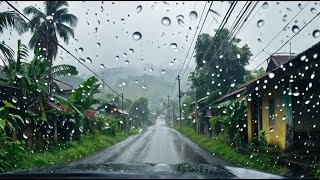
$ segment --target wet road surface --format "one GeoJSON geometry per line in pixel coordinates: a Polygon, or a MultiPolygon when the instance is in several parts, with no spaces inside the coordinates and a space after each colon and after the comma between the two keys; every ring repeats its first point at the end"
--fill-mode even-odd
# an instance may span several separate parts
{"type": "Polygon", "coordinates": [[[176,164],[180,163],[201,164],[206,164],[226,166],[235,166],[214,156],[206,150],[203,149],[175,130],[165,126],[158,121],[157,125],[149,127],[145,132],[132,136],[121,142],[96,154],[72,163],[69,165],[84,164],[91,164],[114,163],[135,163],[176,164]]]}

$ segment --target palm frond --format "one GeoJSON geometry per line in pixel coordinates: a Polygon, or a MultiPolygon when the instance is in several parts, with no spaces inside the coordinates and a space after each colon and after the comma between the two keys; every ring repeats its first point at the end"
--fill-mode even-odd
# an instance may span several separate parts
{"type": "Polygon", "coordinates": [[[78,19],[75,15],[71,14],[62,14],[59,19],[59,20],[61,23],[65,23],[71,26],[72,27],[76,27],[78,22],[78,19]]]}
{"type": "Polygon", "coordinates": [[[21,62],[23,61],[27,61],[28,55],[28,49],[26,45],[22,44],[20,38],[18,41],[17,59],[16,66],[16,71],[19,72],[21,67],[21,62]]]}
{"type": "Polygon", "coordinates": [[[3,32],[3,29],[8,28],[10,28],[9,27],[14,29],[20,34],[22,34],[26,29],[26,23],[24,19],[17,13],[14,11],[7,11],[3,12],[0,12],[0,33],[3,32]]]}
{"type": "Polygon", "coordinates": [[[58,76],[64,76],[69,74],[70,73],[72,75],[77,75],[78,73],[77,69],[76,68],[76,67],[70,65],[62,64],[64,65],[60,65],[54,66],[50,68],[49,67],[49,72],[52,72],[53,77],[58,76]]]}
{"type": "Polygon", "coordinates": [[[0,59],[3,63],[6,66],[10,66],[15,64],[14,57],[14,51],[7,45],[3,43],[5,42],[1,42],[0,45],[0,59]]]}
{"type": "Polygon", "coordinates": [[[29,6],[23,9],[23,13],[27,15],[32,15],[34,17],[40,17],[44,19],[46,18],[46,15],[38,9],[33,6],[29,6]]]}
{"type": "Polygon", "coordinates": [[[73,39],[74,35],[74,30],[71,28],[61,23],[57,23],[56,26],[57,31],[59,35],[64,41],[67,45],[69,43],[70,35],[73,39]]]}

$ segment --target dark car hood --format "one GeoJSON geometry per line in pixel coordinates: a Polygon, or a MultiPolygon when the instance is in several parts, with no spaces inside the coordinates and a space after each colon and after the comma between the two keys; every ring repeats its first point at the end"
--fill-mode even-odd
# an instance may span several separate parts
{"type": "Polygon", "coordinates": [[[213,178],[219,178],[223,179],[228,178],[237,178],[237,177],[222,167],[218,166],[207,165],[201,164],[194,165],[185,163],[173,165],[162,164],[140,163],[121,163],[117,164],[111,163],[107,163],[105,164],[82,164],[76,165],[54,166],[40,168],[13,172],[9,173],[0,174],[0,178],[46,178],[50,177],[55,178],[67,178],[71,177],[82,178],[80,177],[87,178],[110,178],[115,179],[126,178],[154,178],[158,179],[169,178],[190,178],[194,179],[213,178]]]}

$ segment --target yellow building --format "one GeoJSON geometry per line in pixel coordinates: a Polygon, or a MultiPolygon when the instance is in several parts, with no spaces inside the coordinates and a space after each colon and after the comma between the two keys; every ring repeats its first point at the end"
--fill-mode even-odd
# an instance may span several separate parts
{"type": "Polygon", "coordinates": [[[268,66],[267,71],[264,75],[245,84],[246,89],[248,113],[247,114],[248,140],[250,142],[262,131],[266,132],[265,139],[267,144],[283,150],[297,148],[308,145],[313,147],[320,146],[320,122],[320,110],[319,106],[320,92],[320,78],[313,78],[317,75],[320,75],[320,70],[318,65],[319,57],[320,43],[317,44],[296,56],[290,55],[277,54],[272,56],[268,59],[268,66]]]}

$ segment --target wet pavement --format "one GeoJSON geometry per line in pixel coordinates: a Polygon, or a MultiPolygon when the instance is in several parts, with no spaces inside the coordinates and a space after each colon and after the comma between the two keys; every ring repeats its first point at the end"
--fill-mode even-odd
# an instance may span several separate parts
{"type": "Polygon", "coordinates": [[[225,166],[235,166],[215,156],[203,149],[175,130],[167,127],[163,124],[161,120],[157,120],[157,124],[148,128],[145,132],[132,136],[121,142],[96,154],[72,163],[69,165],[86,164],[118,163],[139,163],[170,164],[186,163],[193,164],[207,164],[225,166]]]}

